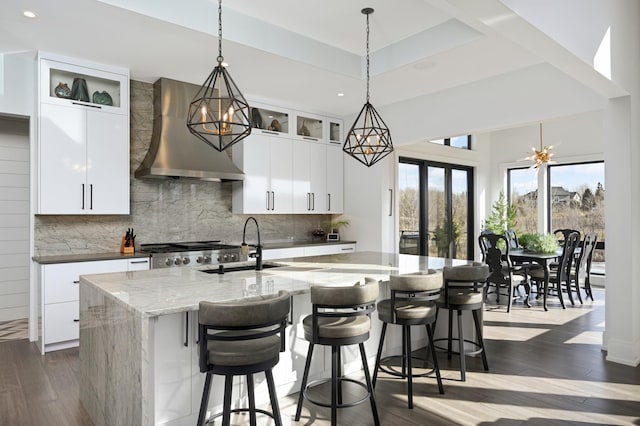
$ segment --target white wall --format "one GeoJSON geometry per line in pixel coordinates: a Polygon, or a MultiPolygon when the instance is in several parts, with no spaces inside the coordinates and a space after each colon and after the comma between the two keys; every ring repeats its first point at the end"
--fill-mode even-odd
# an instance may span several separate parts
{"type": "Polygon", "coordinates": [[[0,114],[24,116],[32,116],[35,104],[34,97],[34,90],[35,82],[34,78],[35,62],[35,53],[27,54],[0,54],[0,114]]]}
{"type": "Polygon", "coordinates": [[[29,300],[30,231],[30,212],[29,208],[30,178],[29,119],[8,118],[0,116],[0,321],[28,318],[29,300]]]}

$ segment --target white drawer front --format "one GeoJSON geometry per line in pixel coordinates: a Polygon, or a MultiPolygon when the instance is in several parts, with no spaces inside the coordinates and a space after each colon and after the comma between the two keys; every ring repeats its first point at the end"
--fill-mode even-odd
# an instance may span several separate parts
{"type": "Polygon", "coordinates": [[[75,340],[79,338],[79,301],[59,303],[45,305],[44,310],[44,319],[45,323],[44,338],[44,343],[47,344],[61,342],[71,340],[75,340]]]}
{"type": "Polygon", "coordinates": [[[150,269],[150,258],[137,258],[133,259],[129,259],[128,262],[128,271],[131,271],[146,270],[150,269]]]}
{"type": "Polygon", "coordinates": [[[127,259],[117,260],[113,260],[52,264],[43,266],[43,284],[44,304],[56,303],[79,300],[79,276],[85,274],[91,274],[126,271],[128,267],[127,263],[127,259]]]}

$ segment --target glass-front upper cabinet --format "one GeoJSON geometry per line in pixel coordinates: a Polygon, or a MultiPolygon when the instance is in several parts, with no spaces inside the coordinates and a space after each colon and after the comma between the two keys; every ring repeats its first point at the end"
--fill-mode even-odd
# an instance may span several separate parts
{"type": "Polygon", "coordinates": [[[328,137],[329,143],[334,144],[341,144],[344,142],[343,131],[343,120],[331,118],[327,120],[328,124],[328,137]]]}
{"type": "Polygon", "coordinates": [[[295,138],[312,141],[323,141],[324,137],[324,117],[305,113],[298,113],[296,117],[296,125],[295,138]]]}
{"type": "Polygon", "coordinates": [[[292,115],[290,111],[277,107],[256,103],[249,101],[249,104],[251,108],[251,120],[252,132],[281,136],[290,136],[289,120],[292,115]]]}
{"type": "Polygon", "coordinates": [[[117,113],[128,114],[129,108],[129,80],[128,71],[115,68],[111,69],[104,69],[67,63],[62,60],[55,60],[41,57],[39,62],[40,70],[40,102],[62,105],[72,105],[95,108],[117,113]]]}

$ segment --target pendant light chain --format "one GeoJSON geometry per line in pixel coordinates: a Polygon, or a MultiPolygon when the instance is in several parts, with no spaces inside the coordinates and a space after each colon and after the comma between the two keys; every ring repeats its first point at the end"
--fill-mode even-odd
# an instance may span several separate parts
{"type": "Polygon", "coordinates": [[[222,0],[219,0],[218,3],[219,4],[218,9],[218,25],[218,56],[217,60],[220,66],[224,59],[222,55],[222,4],[222,0]]]}
{"type": "Polygon", "coordinates": [[[370,32],[369,19],[369,14],[366,14],[366,77],[367,81],[366,88],[366,103],[369,103],[370,99],[370,73],[369,69],[370,65],[369,54],[369,36],[370,32]]]}

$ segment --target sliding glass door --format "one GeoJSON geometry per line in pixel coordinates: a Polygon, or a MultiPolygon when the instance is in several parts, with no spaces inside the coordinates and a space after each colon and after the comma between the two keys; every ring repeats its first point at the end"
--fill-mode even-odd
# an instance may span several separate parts
{"type": "Polygon", "coordinates": [[[471,259],[473,255],[473,238],[468,237],[473,234],[472,203],[473,173],[470,167],[405,158],[401,158],[399,166],[400,224],[400,253],[415,254],[462,259],[471,259]]]}

